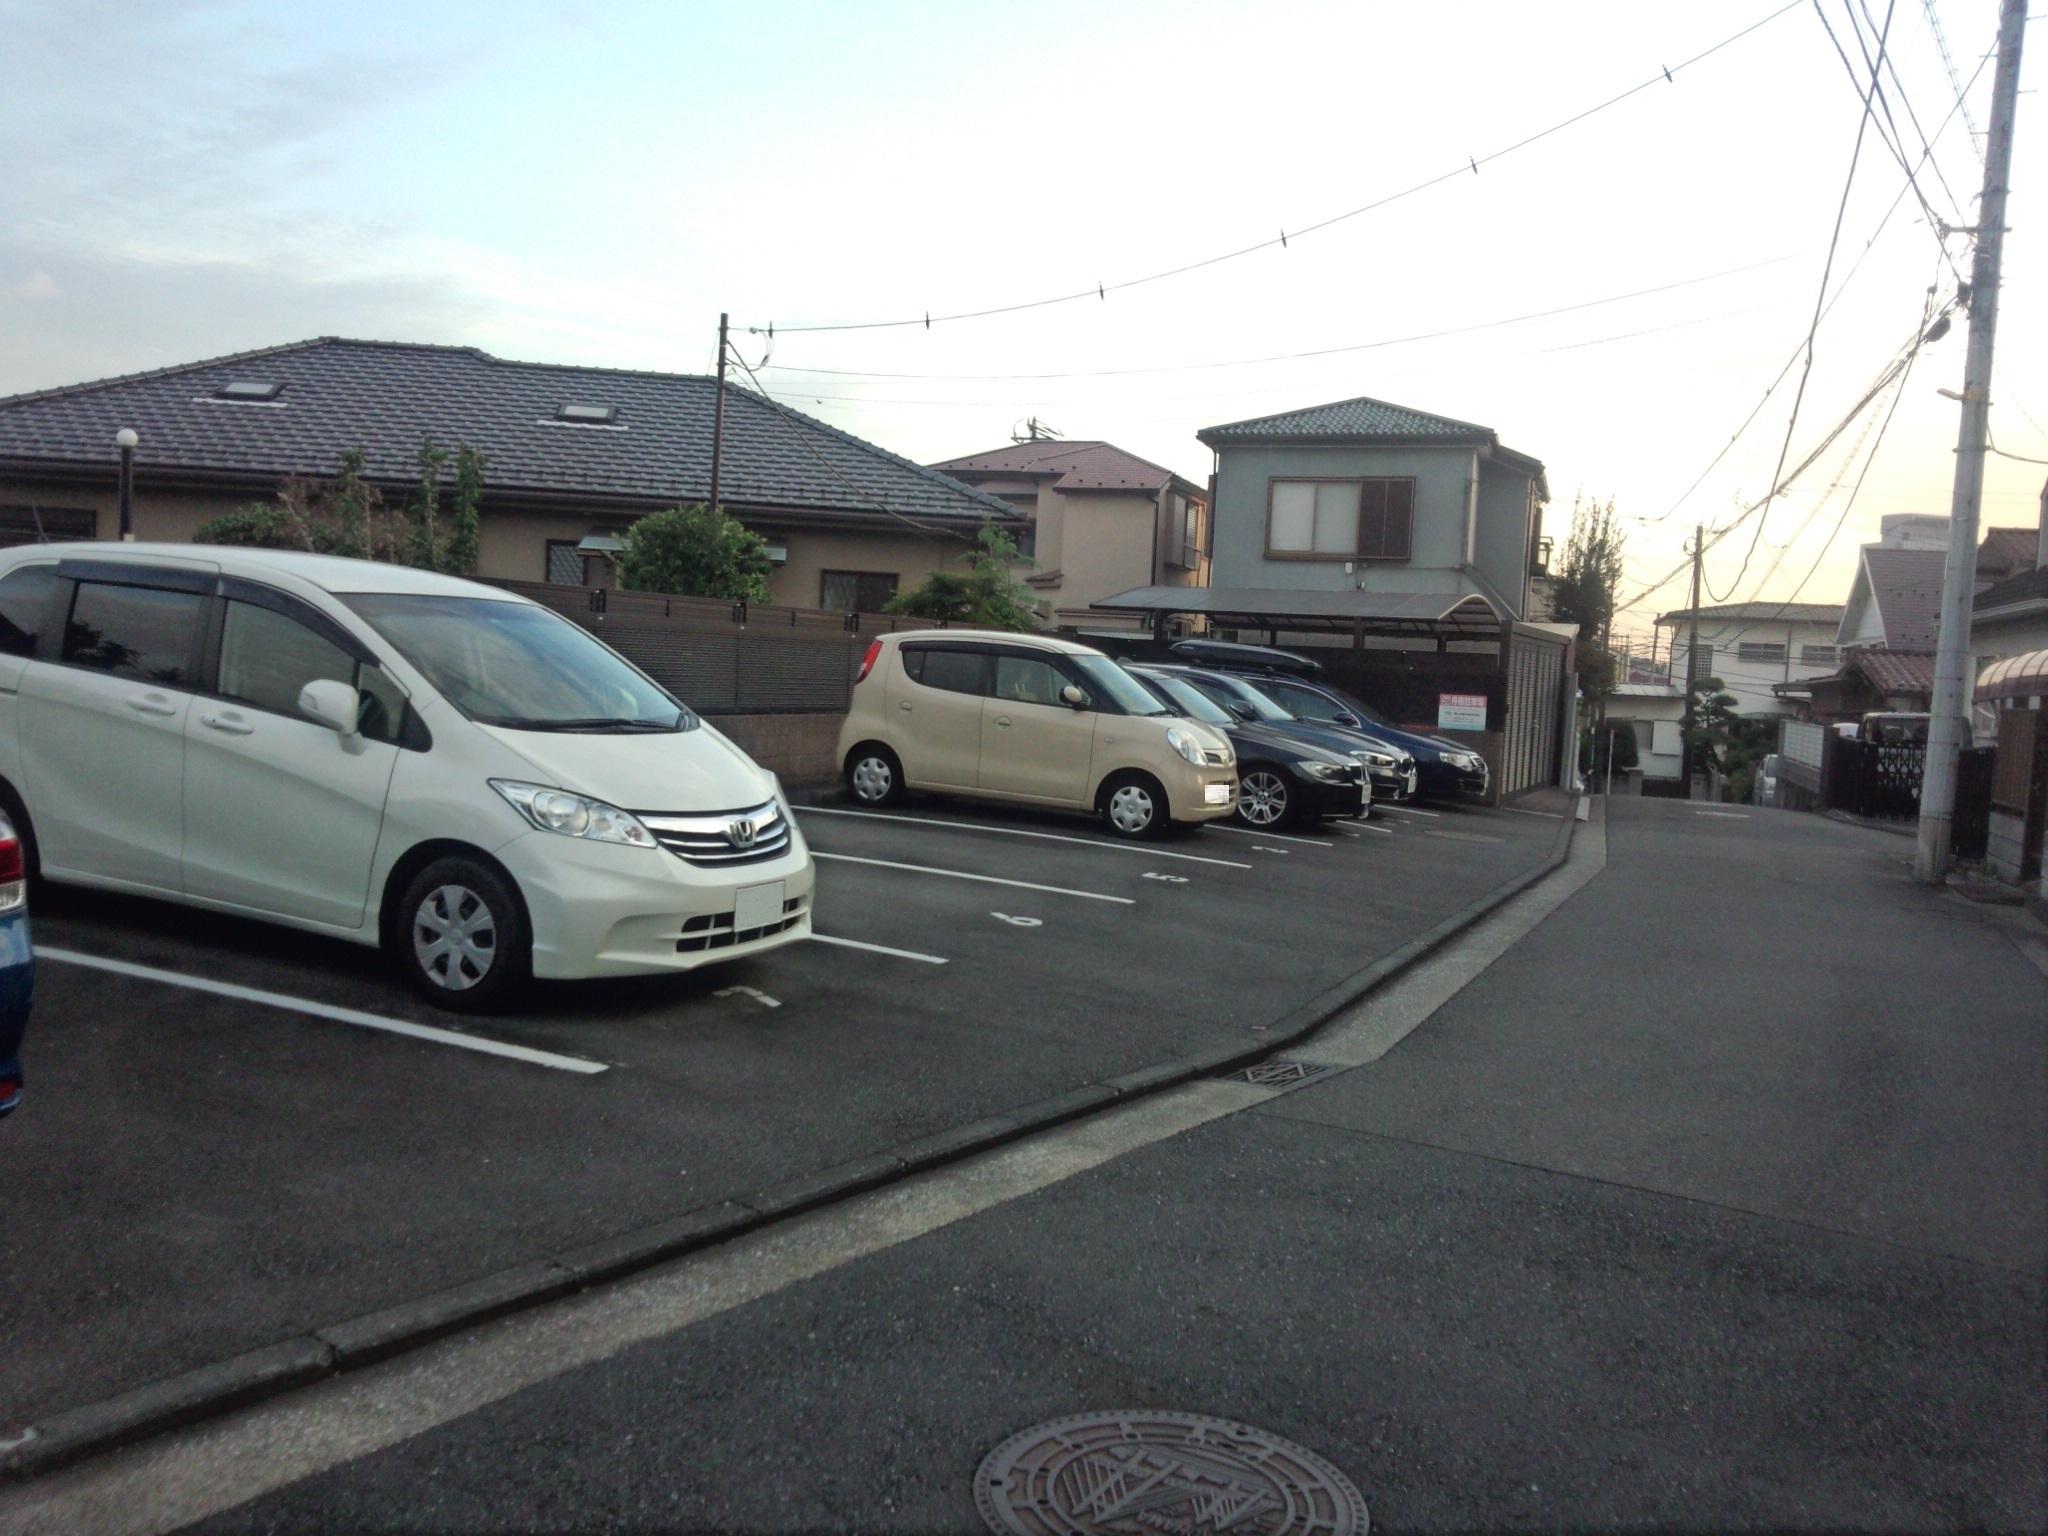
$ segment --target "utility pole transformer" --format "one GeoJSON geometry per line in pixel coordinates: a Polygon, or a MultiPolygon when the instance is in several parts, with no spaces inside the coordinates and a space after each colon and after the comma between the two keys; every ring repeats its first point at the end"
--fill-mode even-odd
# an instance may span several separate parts
{"type": "Polygon", "coordinates": [[[723,426],[728,345],[728,329],[729,315],[722,311],[719,323],[716,375],[717,379],[710,477],[709,506],[714,513],[719,509],[723,426]]]}
{"type": "Polygon", "coordinates": [[[1969,298],[1969,332],[1954,479],[1949,542],[1941,604],[1928,740],[1925,751],[1914,875],[1920,883],[1943,884],[1950,854],[1957,765],[1972,674],[1969,637],[1985,454],[2006,207],[2027,0],[2002,0],[1997,58],[1969,298]]]}

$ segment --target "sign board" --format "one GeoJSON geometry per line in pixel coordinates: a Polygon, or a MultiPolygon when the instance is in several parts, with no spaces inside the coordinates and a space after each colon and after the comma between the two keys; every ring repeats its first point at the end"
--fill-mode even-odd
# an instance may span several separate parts
{"type": "Polygon", "coordinates": [[[1484,694],[1440,693],[1439,698],[1437,728],[1448,730],[1484,731],[1486,727],[1487,701],[1484,694]]]}

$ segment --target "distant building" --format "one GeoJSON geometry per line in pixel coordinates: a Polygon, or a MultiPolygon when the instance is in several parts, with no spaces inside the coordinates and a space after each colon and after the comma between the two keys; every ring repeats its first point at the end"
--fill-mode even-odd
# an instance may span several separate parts
{"type": "Polygon", "coordinates": [[[1791,706],[1774,690],[1782,683],[1832,672],[1840,661],[1836,638],[1843,612],[1840,604],[1753,602],[1703,607],[1698,610],[1698,658],[1690,652],[1693,610],[1681,609],[1658,615],[1656,624],[1671,631],[1665,653],[1670,657],[1670,677],[1682,685],[1687,675],[1720,679],[1724,689],[1735,697],[1738,715],[1789,714],[1791,706]]]}
{"type": "Polygon", "coordinates": [[[1101,599],[1139,586],[1206,586],[1208,575],[1208,494],[1170,470],[1101,440],[1032,440],[935,464],[933,469],[1005,502],[1026,520],[1019,546],[1035,565],[1023,578],[1038,596],[1046,616],[1056,627],[1140,628],[1141,616],[1108,616],[1091,609],[1101,599]]]}

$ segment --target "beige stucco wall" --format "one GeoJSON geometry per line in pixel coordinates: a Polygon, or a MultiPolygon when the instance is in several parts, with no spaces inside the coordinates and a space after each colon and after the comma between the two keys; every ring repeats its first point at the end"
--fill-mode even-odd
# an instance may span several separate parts
{"type": "MultiPolygon", "coordinates": [[[[798,529],[747,519],[765,538],[788,549],[789,560],[770,575],[770,602],[810,608],[819,604],[821,574],[827,569],[895,574],[902,590],[916,585],[943,565],[958,570],[972,547],[971,538],[928,535],[894,527],[877,531],[798,529]]],[[[509,511],[487,506],[481,523],[479,576],[529,581],[545,580],[546,543],[553,540],[577,541],[594,533],[616,533],[629,521],[616,513],[600,511],[509,511]]],[[[150,492],[139,482],[134,497],[134,533],[139,540],[186,541],[202,524],[237,506],[266,501],[263,492],[235,495],[150,492]]],[[[8,478],[0,480],[0,505],[95,511],[99,539],[113,540],[118,528],[118,494],[111,485],[102,492],[8,478]]]]}

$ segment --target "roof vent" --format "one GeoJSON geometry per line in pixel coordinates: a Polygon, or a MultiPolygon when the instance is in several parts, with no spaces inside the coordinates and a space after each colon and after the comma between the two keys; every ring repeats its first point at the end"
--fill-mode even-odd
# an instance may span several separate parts
{"type": "Polygon", "coordinates": [[[564,403],[557,408],[556,419],[563,422],[588,425],[609,425],[615,422],[617,411],[615,406],[564,403]]]}
{"type": "Polygon", "coordinates": [[[222,385],[214,391],[214,398],[227,401],[242,401],[261,402],[275,400],[281,392],[282,384],[274,381],[234,380],[222,385]]]}

